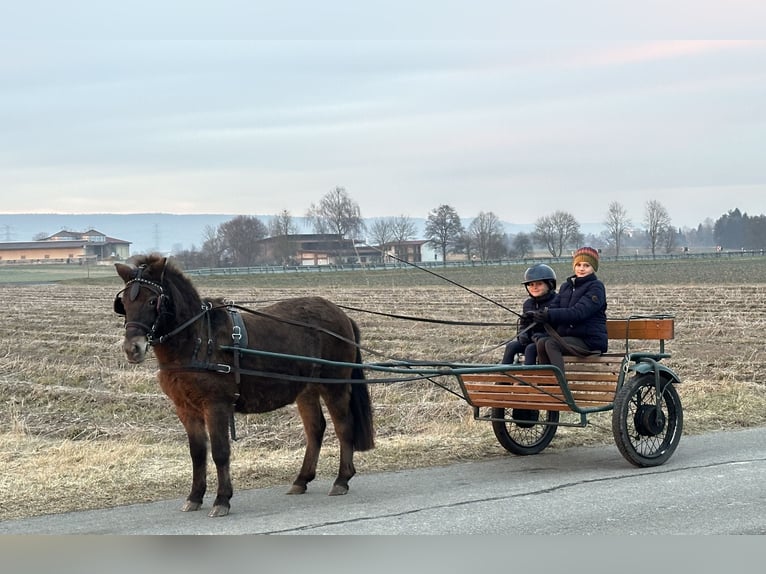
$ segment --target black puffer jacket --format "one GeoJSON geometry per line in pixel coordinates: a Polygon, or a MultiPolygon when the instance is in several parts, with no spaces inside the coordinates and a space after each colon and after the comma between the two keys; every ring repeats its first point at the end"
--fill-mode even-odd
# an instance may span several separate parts
{"type": "Polygon", "coordinates": [[[525,345],[536,340],[539,336],[547,334],[543,324],[536,324],[533,328],[526,330],[535,322],[530,318],[525,317],[524,314],[528,312],[537,311],[555,306],[556,291],[551,291],[537,298],[529,296],[524,302],[522,308],[523,312],[521,317],[518,322],[518,333],[522,333],[518,337],[519,342],[525,345]]]}
{"type": "Polygon", "coordinates": [[[563,336],[571,336],[581,338],[589,349],[607,352],[608,338],[606,326],[606,311],[607,307],[605,285],[593,274],[580,278],[571,275],[561,286],[558,297],[549,308],[548,315],[549,323],[556,327],[557,332],[563,336]]]}

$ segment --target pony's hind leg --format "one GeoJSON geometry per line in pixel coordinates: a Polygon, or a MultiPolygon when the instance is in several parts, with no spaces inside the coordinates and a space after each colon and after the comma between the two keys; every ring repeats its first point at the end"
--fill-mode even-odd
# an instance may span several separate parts
{"type": "Polygon", "coordinates": [[[318,460],[326,427],[326,422],[317,393],[312,390],[298,396],[296,402],[303,425],[306,442],[306,448],[302,465],[298,475],[287,494],[302,494],[306,492],[308,483],[315,478],[318,460]]]}
{"type": "Polygon", "coordinates": [[[207,436],[203,417],[178,409],[178,415],[187,433],[189,449],[192,462],[192,484],[190,493],[181,509],[183,511],[196,511],[201,507],[207,486],[206,474],[207,470],[207,436]]]}
{"type": "Polygon", "coordinates": [[[329,493],[330,496],[347,494],[350,480],[356,473],[353,461],[354,453],[354,432],[353,415],[349,407],[350,392],[348,388],[336,384],[330,392],[323,395],[326,404],[334,426],[336,435],[339,441],[340,457],[338,475],[329,493]]]}

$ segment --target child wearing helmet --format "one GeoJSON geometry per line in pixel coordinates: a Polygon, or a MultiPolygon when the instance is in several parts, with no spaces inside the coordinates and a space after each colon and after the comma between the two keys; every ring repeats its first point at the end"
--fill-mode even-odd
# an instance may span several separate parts
{"type": "Polygon", "coordinates": [[[564,372],[563,354],[582,356],[607,352],[608,338],[606,320],[606,311],[607,307],[605,286],[596,276],[599,263],[599,252],[591,247],[583,247],[573,252],[573,274],[561,286],[555,307],[533,311],[526,315],[527,319],[542,325],[548,324],[554,328],[549,330],[549,336],[539,338],[537,342],[538,363],[555,365],[564,372]]]}
{"type": "Polygon", "coordinates": [[[534,322],[528,314],[553,306],[556,295],[556,276],[554,271],[550,266],[543,264],[538,264],[528,268],[525,272],[523,284],[529,296],[523,303],[523,312],[519,320],[517,334],[506,346],[502,363],[507,364],[514,363],[516,355],[520,353],[524,353],[524,364],[535,364],[537,360],[536,340],[546,334],[544,326],[534,322]]]}

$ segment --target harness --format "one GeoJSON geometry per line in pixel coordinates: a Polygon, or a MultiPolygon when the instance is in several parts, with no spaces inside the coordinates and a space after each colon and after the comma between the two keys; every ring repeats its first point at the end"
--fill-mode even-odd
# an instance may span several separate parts
{"type": "MultiPolygon", "coordinates": [[[[165,293],[162,284],[141,277],[146,267],[145,265],[138,268],[136,277],[126,282],[125,287],[116,294],[113,305],[114,310],[118,315],[126,316],[126,310],[122,298],[126,292],[131,302],[136,299],[142,287],[146,287],[157,295],[156,318],[151,326],[137,321],[125,321],[126,330],[132,327],[142,330],[146,335],[148,344],[152,346],[163,343],[199,320],[205,317],[207,328],[207,358],[203,361],[198,360],[198,356],[203,342],[201,338],[197,338],[191,361],[188,366],[174,367],[160,364],[158,369],[167,371],[172,370],[184,371],[195,370],[212,371],[224,374],[234,373],[236,388],[233,405],[239,400],[241,384],[241,374],[240,361],[243,349],[248,348],[248,339],[246,326],[240,312],[231,304],[226,307],[232,322],[232,345],[224,348],[232,350],[233,360],[233,367],[223,363],[214,363],[210,361],[214,345],[210,315],[210,311],[216,308],[211,302],[202,302],[200,312],[167,333],[157,336],[156,331],[169,297],[165,293]]],[[[236,432],[232,410],[229,423],[232,440],[236,440],[236,432]]]]}
{"type": "MultiPolygon", "coordinates": [[[[234,398],[234,405],[239,398],[239,393],[241,382],[240,358],[242,353],[241,348],[248,348],[248,340],[246,327],[239,311],[229,305],[228,310],[233,325],[232,334],[233,344],[234,350],[232,351],[233,357],[235,382],[237,391],[234,398]]],[[[236,440],[236,433],[234,417],[232,412],[229,423],[232,440],[236,440]]]]}

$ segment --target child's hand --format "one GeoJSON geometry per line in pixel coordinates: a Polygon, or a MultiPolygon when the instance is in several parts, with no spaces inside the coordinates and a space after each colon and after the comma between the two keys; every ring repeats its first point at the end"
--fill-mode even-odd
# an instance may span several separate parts
{"type": "Polygon", "coordinates": [[[524,314],[526,315],[524,316],[536,323],[544,324],[549,322],[548,309],[544,309],[539,311],[532,311],[524,314]]]}

